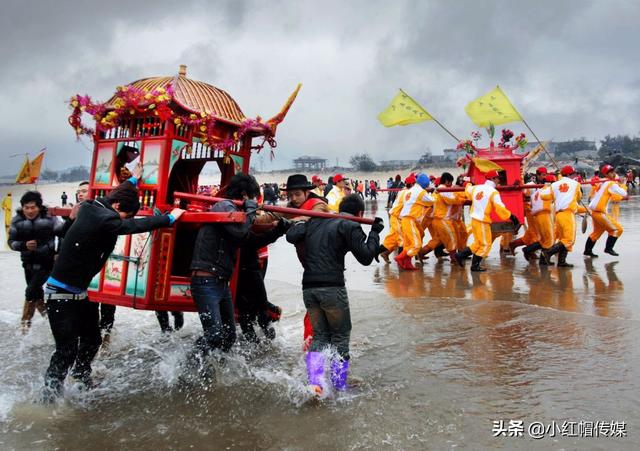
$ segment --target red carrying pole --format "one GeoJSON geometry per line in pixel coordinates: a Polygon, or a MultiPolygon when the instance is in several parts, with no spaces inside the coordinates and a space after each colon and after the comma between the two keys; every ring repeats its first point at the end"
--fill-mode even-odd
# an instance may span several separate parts
{"type": "MultiPolygon", "coordinates": [[[[302,210],[295,208],[283,207],[268,205],[263,205],[259,208],[265,211],[276,213],[280,213],[297,216],[301,216],[334,219],[339,218],[354,221],[363,224],[372,225],[375,221],[372,219],[346,215],[337,215],[334,213],[330,213],[307,210],[302,210]]],[[[209,203],[214,203],[230,199],[208,196],[179,192],[174,192],[174,197],[186,200],[191,200],[209,203]]],[[[236,205],[241,206],[244,202],[237,200],[230,200],[236,205]]]]}

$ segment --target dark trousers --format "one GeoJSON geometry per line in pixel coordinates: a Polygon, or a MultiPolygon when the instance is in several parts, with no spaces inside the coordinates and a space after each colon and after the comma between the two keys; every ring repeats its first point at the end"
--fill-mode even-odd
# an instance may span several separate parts
{"type": "Polygon", "coordinates": [[[349,347],[350,335],[352,327],[347,292],[345,287],[320,287],[303,289],[303,298],[311,323],[313,331],[313,336],[309,351],[321,351],[328,347],[333,347],[344,360],[349,360],[349,347]]]}
{"type": "Polygon", "coordinates": [[[99,319],[98,304],[90,302],[87,297],[82,300],[64,299],[46,300],[48,317],[56,347],[45,375],[45,384],[59,392],[71,366],[76,362],[73,372],[74,377],[81,379],[87,378],[91,373],[91,363],[101,345],[101,338],[99,326],[99,319]]]}
{"type": "Polygon", "coordinates": [[[43,286],[49,276],[51,270],[51,266],[44,266],[37,264],[29,265],[24,266],[24,270],[25,280],[27,285],[25,291],[25,300],[30,301],[36,301],[44,299],[44,293],[43,286]]]}
{"type": "MultiPolygon", "coordinates": [[[[170,324],[169,317],[169,312],[165,311],[156,311],[156,316],[160,325],[162,332],[170,332],[173,330],[170,324]]],[[[176,311],[174,312],[170,312],[174,319],[174,326],[175,330],[180,330],[184,324],[184,316],[182,312],[176,311]]]]}
{"type": "Polygon", "coordinates": [[[100,303],[100,314],[99,329],[109,334],[114,324],[116,307],[115,305],[100,303]]]}
{"type": "Polygon", "coordinates": [[[258,269],[256,270],[250,270],[240,271],[238,280],[236,298],[236,306],[238,310],[238,319],[243,334],[247,339],[255,341],[257,339],[254,327],[254,323],[258,323],[262,330],[266,331],[270,321],[266,311],[269,305],[266,289],[264,283],[262,271],[258,269]]]}
{"type": "Polygon", "coordinates": [[[204,333],[203,341],[198,342],[208,351],[219,348],[227,352],[236,340],[236,330],[234,314],[234,308],[229,287],[227,280],[214,277],[205,277],[193,276],[191,280],[191,293],[197,308],[204,333]]]}

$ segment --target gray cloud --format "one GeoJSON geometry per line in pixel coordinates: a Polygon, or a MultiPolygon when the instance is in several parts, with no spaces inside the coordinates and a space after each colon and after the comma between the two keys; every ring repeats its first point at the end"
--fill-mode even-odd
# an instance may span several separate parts
{"type": "MultiPolygon", "coordinates": [[[[86,93],[104,101],[117,86],[148,76],[173,74],[181,62],[189,66],[189,76],[224,88],[237,100],[246,115],[267,117],[276,112],[299,80],[305,86],[279,132],[275,166],[288,166],[292,157],[303,154],[321,154],[345,164],[349,154],[366,150],[377,159],[418,156],[427,146],[435,151],[455,143],[433,123],[385,129],[374,119],[401,86],[462,138],[475,128],[464,112],[465,104],[500,83],[540,137],[562,139],[584,136],[597,140],[607,133],[639,133],[640,65],[637,56],[639,3],[628,1],[521,1],[285,2],[232,1],[76,2],[9,1],[2,3],[0,57],[3,62],[0,121],[4,136],[3,161],[11,154],[48,147],[47,166],[57,168],[89,162],[89,152],[76,141],[66,121],[69,112],[64,101],[74,93],[86,93]]],[[[20,160],[8,160],[5,171],[17,170],[20,160]]],[[[521,132],[520,123],[508,126],[521,132]]]]}

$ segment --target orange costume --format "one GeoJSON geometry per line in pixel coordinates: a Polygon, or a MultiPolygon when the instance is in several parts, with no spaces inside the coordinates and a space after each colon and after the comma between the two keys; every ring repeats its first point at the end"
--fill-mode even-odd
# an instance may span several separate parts
{"type": "Polygon", "coordinates": [[[506,220],[510,218],[511,212],[507,209],[502,201],[499,193],[495,188],[495,183],[488,179],[484,185],[468,186],[465,192],[468,198],[472,203],[470,211],[472,232],[474,240],[470,247],[472,253],[481,257],[486,258],[489,254],[492,242],[491,225],[491,213],[494,209],[501,220],[506,220]]]}
{"type": "Polygon", "coordinates": [[[575,214],[579,212],[582,213],[586,212],[585,208],[580,204],[582,193],[580,183],[569,177],[576,172],[571,166],[566,166],[561,169],[561,174],[563,178],[551,184],[551,190],[549,194],[541,196],[543,200],[553,200],[554,204],[557,241],[550,249],[544,252],[545,259],[550,263],[550,259],[555,253],[559,253],[558,264],[559,267],[570,267],[574,265],[566,263],[566,257],[569,251],[571,251],[575,242],[576,232],[576,227],[575,214]]]}
{"type": "Polygon", "coordinates": [[[555,238],[554,231],[554,225],[552,215],[553,204],[551,198],[551,183],[546,183],[544,187],[535,190],[531,197],[531,214],[536,227],[537,232],[539,236],[539,241],[542,248],[547,249],[551,247],[554,243],[555,238]]]}
{"type": "MultiPolygon", "coordinates": [[[[425,255],[441,244],[442,244],[451,256],[458,248],[458,233],[454,224],[454,219],[460,216],[460,211],[467,197],[453,192],[434,193],[434,199],[433,218],[431,224],[432,238],[422,250],[420,255],[425,255]]],[[[441,185],[440,188],[446,188],[446,185],[441,185]]]]}
{"type": "Polygon", "coordinates": [[[407,192],[403,194],[404,199],[404,203],[399,215],[402,234],[403,248],[403,252],[395,258],[399,265],[404,269],[415,269],[410,260],[421,251],[424,230],[421,226],[427,213],[428,208],[432,206],[434,202],[433,196],[424,189],[429,185],[429,178],[424,174],[419,174],[417,178],[417,183],[412,186],[407,192]]]}
{"type": "Polygon", "coordinates": [[[608,207],[610,202],[627,197],[627,193],[616,181],[607,181],[600,184],[599,188],[594,195],[589,205],[592,215],[594,230],[590,237],[595,242],[605,231],[613,236],[618,237],[622,234],[623,229],[619,222],[608,213],[608,207]]]}
{"type": "Polygon", "coordinates": [[[392,252],[396,249],[402,246],[402,234],[399,215],[404,205],[405,195],[408,193],[409,189],[402,189],[398,194],[389,212],[390,224],[390,229],[382,244],[388,253],[392,252]]]}

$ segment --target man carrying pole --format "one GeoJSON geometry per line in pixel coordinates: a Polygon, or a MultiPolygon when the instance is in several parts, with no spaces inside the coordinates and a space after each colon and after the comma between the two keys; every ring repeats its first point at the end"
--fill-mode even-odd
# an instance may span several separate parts
{"type": "Polygon", "coordinates": [[[550,194],[546,196],[542,196],[543,200],[553,200],[554,202],[556,229],[558,241],[549,249],[544,251],[543,254],[548,264],[551,264],[551,257],[557,253],[558,257],[557,267],[573,267],[573,265],[566,262],[567,255],[573,248],[575,242],[576,230],[575,214],[579,212],[582,213],[587,212],[581,204],[582,193],[580,184],[574,179],[577,175],[575,170],[572,166],[568,165],[561,169],[561,179],[551,184],[551,190],[550,194]]]}
{"type": "Polygon", "coordinates": [[[536,189],[531,197],[531,213],[537,229],[540,241],[524,248],[525,258],[537,249],[542,249],[543,253],[539,260],[539,264],[543,266],[549,264],[544,257],[544,252],[551,248],[555,241],[554,224],[552,217],[553,203],[551,200],[551,184],[556,181],[556,177],[552,174],[546,174],[544,187],[536,189]]]}
{"type": "Polygon", "coordinates": [[[589,203],[594,229],[591,235],[587,239],[585,246],[584,255],[591,257],[598,257],[593,252],[593,247],[602,234],[606,231],[608,235],[604,252],[614,256],[620,255],[613,248],[618,238],[622,235],[623,229],[619,222],[610,215],[608,211],[609,204],[613,197],[618,196],[624,200],[628,199],[628,194],[615,180],[616,174],[613,166],[605,163],[600,172],[607,180],[601,183],[589,203]]]}
{"type": "Polygon", "coordinates": [[[424,234],[424,230],[421,226],[428,208],[432,206],[434,202],[433,196],[425,190],[430,185],[430,178],[425,174],[421,173],[416,178],[416,182],[413,186],[404,196],[405,198],[404,203],[399,215],[402,233],[403,251],[395,259],[398,264],[402,269],[411,270],[417,269],[412,262],[413,257],[419,254],[422,247],[422,242],[424,234]]]}
{"type": "Polygon", "coordinates": [[[395,250],[403,246],[402,237],[402,233],[399,216],[404,204],[405,197],[410,188],[415,184],[416,178],[412,172],[405,180],[405,188],[398,193],[389,211],[390,229],[383,242],[380,248],[380,256],[384,259],[386,263],[390,263],[389,258],[390,254],[395,250]]]}
{"type": "Polygon", "coordinates": [[[468,185],[465,190],[467,198],[472,202],[470,210],[472,232],[474,240],[470,246],[455,254],[455,259],[461,267],[464,267],[464,260],[469,256],[473,255],[471,269],[473,271],[485,271],[487,269],[480,266],[482,259],[488,257],[493,242],[491,230],[491,212],[495,210],[496,214],[503,220],[510,219],[516,226],[519,225],[519,221],[505,206],[496,187],[500,180],[497,170],[491,170],[484,174],[486,179],[485,184],[479,185],[468,185]]]}

